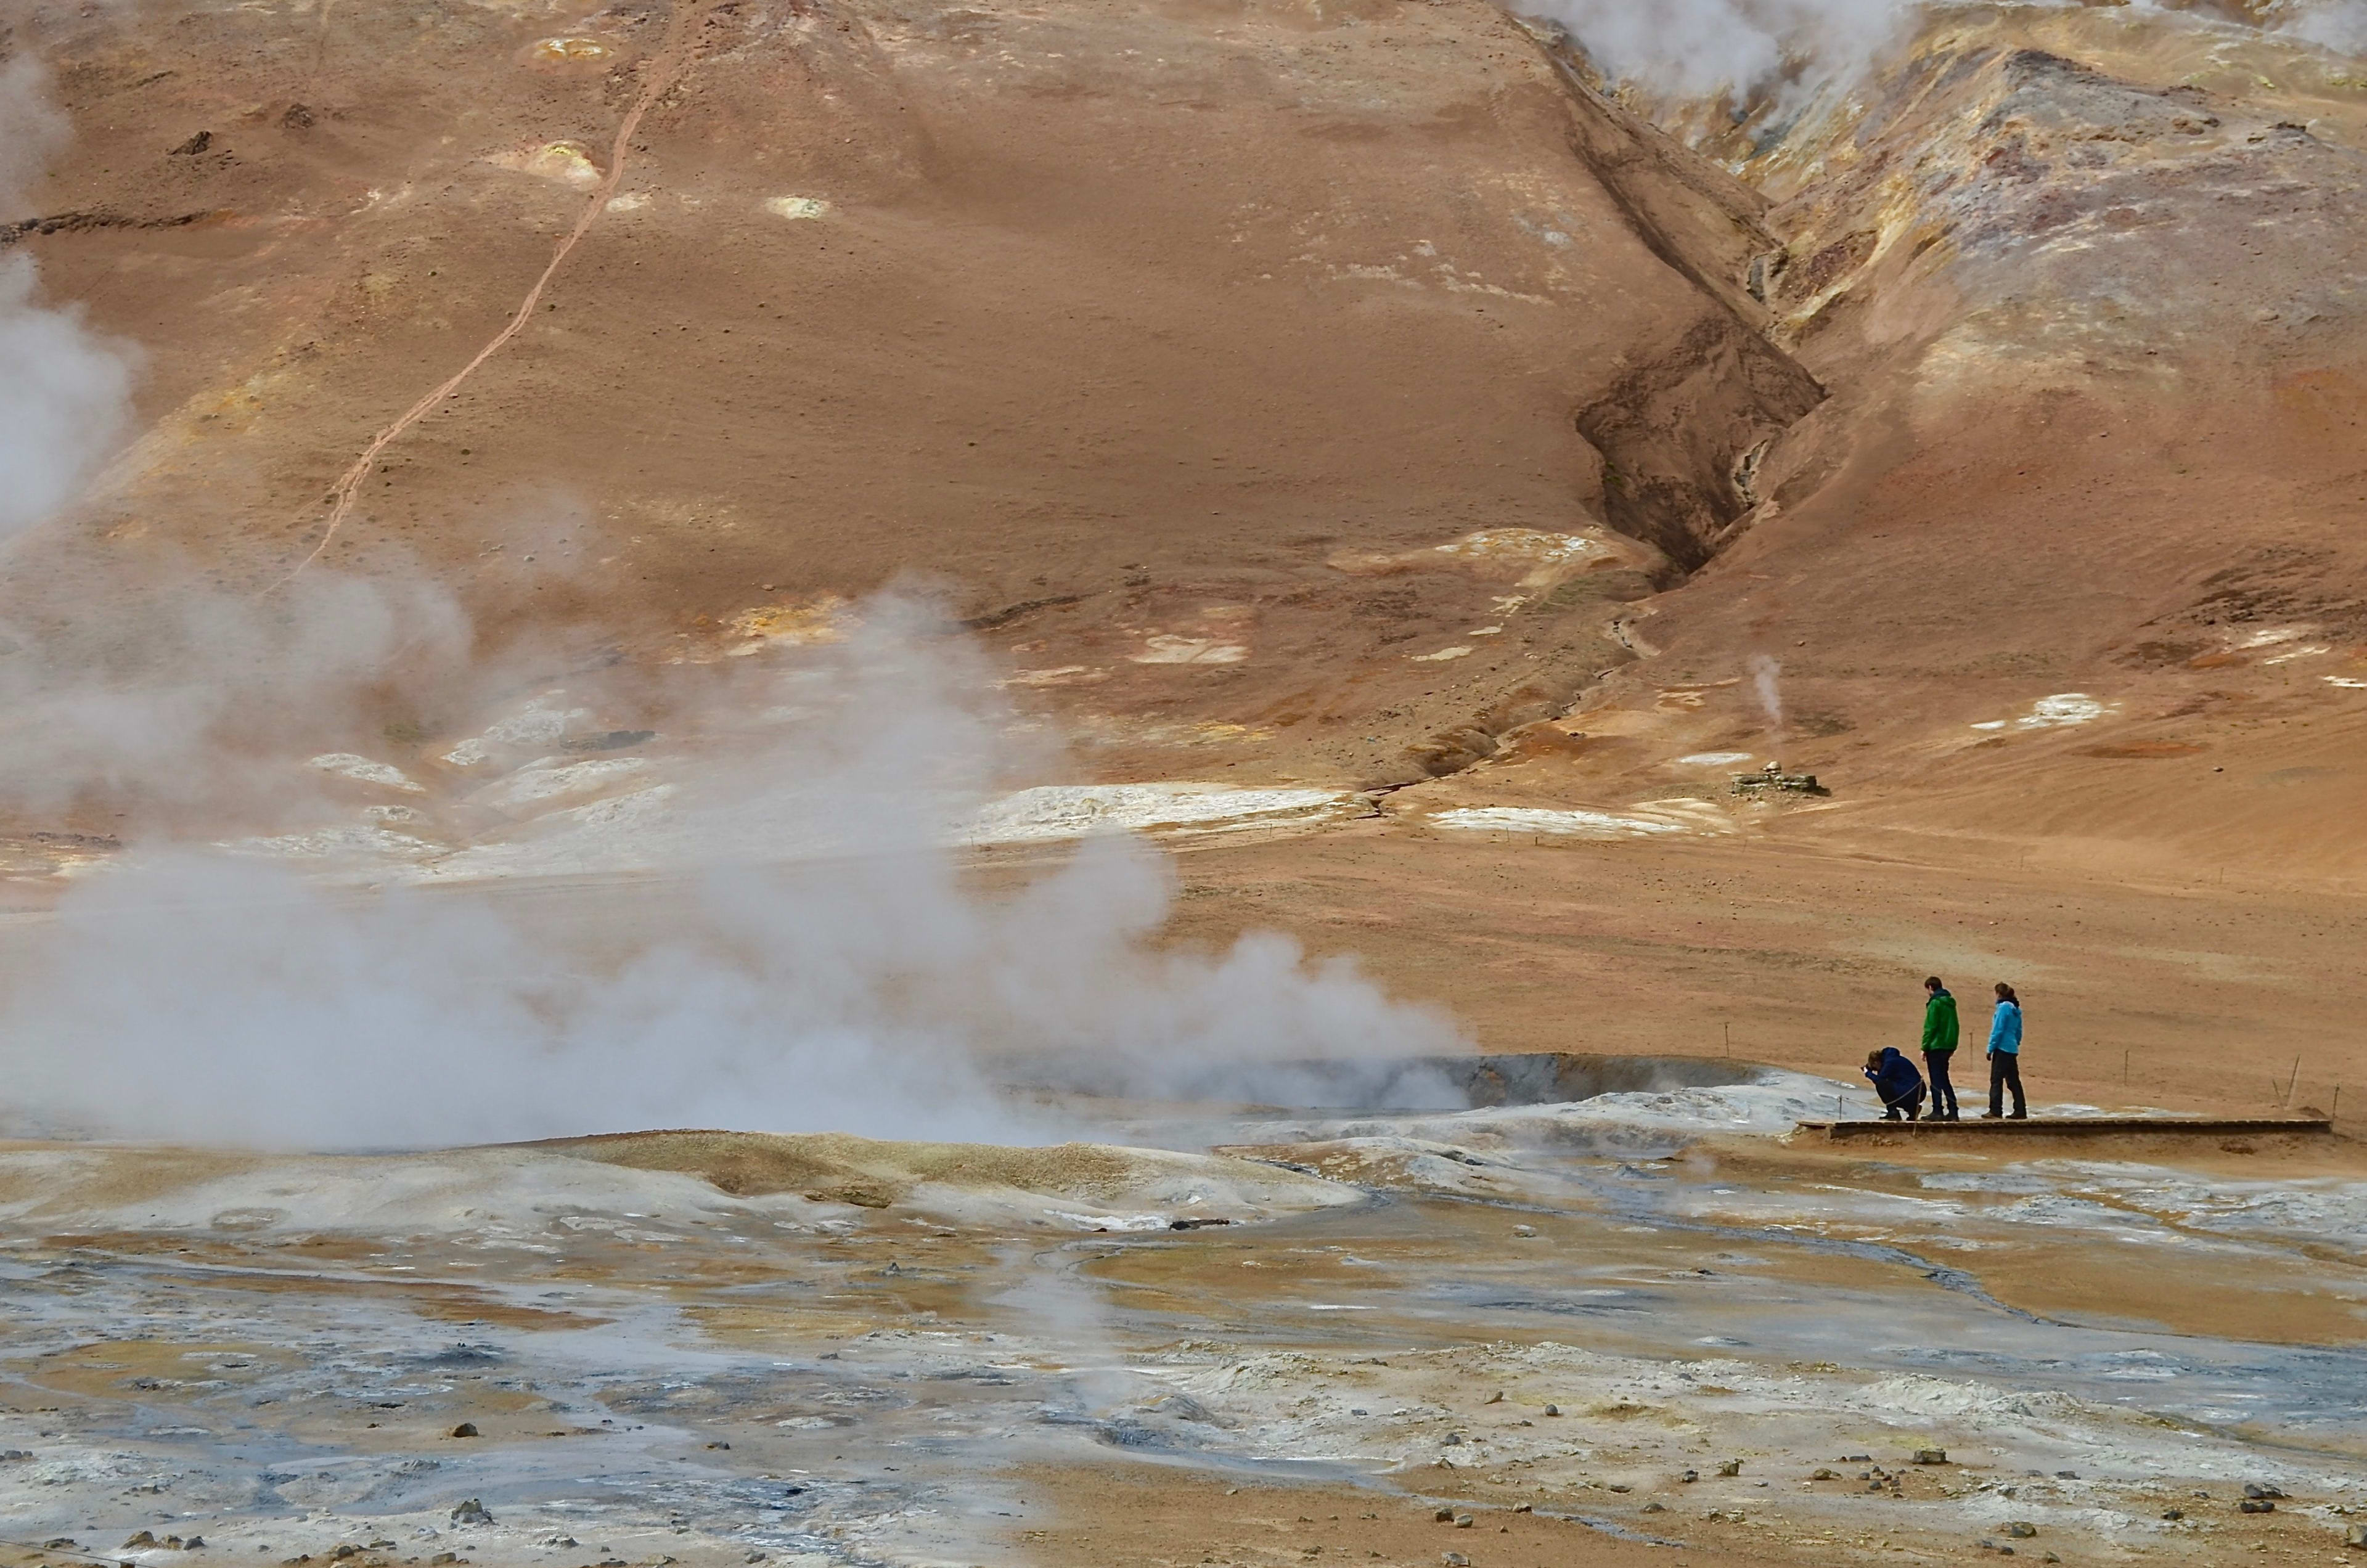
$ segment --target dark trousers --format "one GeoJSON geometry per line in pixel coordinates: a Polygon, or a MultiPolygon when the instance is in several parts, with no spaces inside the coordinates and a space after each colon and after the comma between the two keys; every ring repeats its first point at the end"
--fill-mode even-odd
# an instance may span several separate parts
{"type": "Polygon", "coordinates": [[[1958,1113],[1957,1099],[1949,1076],[1949,1066],[1953,1055],[1951,1052],[1926,1052],[1924,1055],[1931,1096],[1931,1114],[1933,1119],[1955,1120],[1958,1113]]]}
{"type": "Polygon", "coordinates": [[[1898,1100],[1887,1102],[1886,1119],[1894,1120],[1917,1121],[1924,1097],[1923,1091],[1919,1088],[1898,1100]]]}
{"type": "Polygon", "coordinates": [[[1989,1112],[1993,1117],[2001,1114],[2004,1091],[2010,1087],[2013,1104],[2012,1116],[2019,1118],[2027,1116],[2024,1094],[2020,1077],[2017,1053],[1995,1052],[1988,1056],[1990,1067],[1989,1112]]]}

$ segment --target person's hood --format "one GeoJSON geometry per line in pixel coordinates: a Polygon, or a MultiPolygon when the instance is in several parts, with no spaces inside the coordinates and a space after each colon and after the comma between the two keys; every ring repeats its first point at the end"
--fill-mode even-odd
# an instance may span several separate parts
{"type": "Polygon", "coordinates": [[[1882,1060],[1886,1064],[1894,1060],[1903,1060],[1903,1056],[1897,1048],[1894,1046],[1883,1048],[1882,1060]]]}

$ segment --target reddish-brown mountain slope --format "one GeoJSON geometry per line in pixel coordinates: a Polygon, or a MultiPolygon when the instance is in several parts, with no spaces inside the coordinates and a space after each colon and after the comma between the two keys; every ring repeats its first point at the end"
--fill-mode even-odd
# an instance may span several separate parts
{"type": "MultiPolygon", "coordinates": [[[[795,616],[912,573],[946,583],[1040,692],[1104,741],[1106,770],[1176,773],[1234,763],[1339,783],[1399,782],[1468,760],[1504,727],[1555,712],[1615,654],[1595,604],[1670,579],[1670,563],[1603,530],[1629,526],[1688,565],[1740,506],[1724,472],[1820,398],[1812,379],[1636,213],[1637,173],[1612,187],[1594,170],[1619,148],[1675,167],[1687,156],[1567,90],[1532,36],[1487,4],[902,6],[729,3],[609,9],[251,6],[174,3],[93,13],[38,9],[17,35],[51,61],[77,135],[12,241],[146,356],[145,435],[84,511],[19,547],[10,575],[15,619],[83,636],[190,560],[229,592],[260,591],[296,569],[431,573],[495,634],[527,621],[657,656],[760,610],[795,616]],[[599,209],[517,334],[385,450],[324,547],[338,479],[387,425],[495,338],[588,203],[599,209]],[[1515,595],[1519,631],[1452,665],[1417,660],[1504,615],[1515,595]],[[1645,515],[1603,492],[1603,454],[1668,493],[1645,515]],[[613,168],[610,141],[640,94],[656,95],[613,168]],[[1435,551],[1489,530],[1476,553],[1435,551]]],[[[1685,198],[1748,229],[1759,200],[1703,164],[1685,198]]]]}

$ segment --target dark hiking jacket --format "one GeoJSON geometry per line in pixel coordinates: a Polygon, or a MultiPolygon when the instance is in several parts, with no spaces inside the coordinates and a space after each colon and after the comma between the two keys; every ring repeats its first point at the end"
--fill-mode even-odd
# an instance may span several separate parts
{"type": "Polygon", "coordinates": [[[1864,1074],[1873,1083],[1886,1106],[1901,1105],[1920,1095],[1924,1088],[1923,1079],[1913,1065],[1895,1047],[1884,1048],[1878,1065],[1863,1068],[1864,1074]]]}

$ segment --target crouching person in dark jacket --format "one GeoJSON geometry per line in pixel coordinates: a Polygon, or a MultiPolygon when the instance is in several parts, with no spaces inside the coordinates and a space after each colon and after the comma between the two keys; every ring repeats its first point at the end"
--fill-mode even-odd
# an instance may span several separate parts
{"type": "Polygon", "coordinates": [[[1870,1053],[1863,1073],[1872,1082],[1886,1107],[1886,1119],[1917,1121],[1925,1093],[1924,1081],[1912,1064],[1895,1046],[1870,1053]]]}

